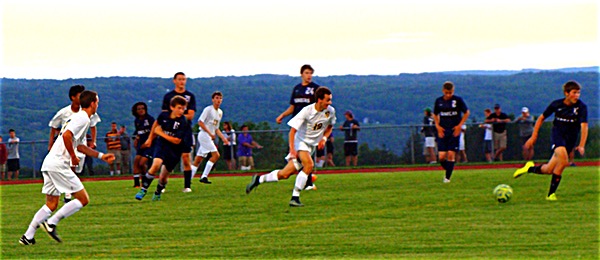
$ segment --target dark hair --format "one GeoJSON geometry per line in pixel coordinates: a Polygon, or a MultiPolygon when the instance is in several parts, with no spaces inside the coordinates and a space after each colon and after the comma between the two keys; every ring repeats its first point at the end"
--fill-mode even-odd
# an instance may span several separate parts
{"type": "Polygon", "coordinates": [[[564,92],[567,93],[571,92],[573,90],[581,90],[581,85],[577,82],[573,80],[566,82],[562,87],[564,92]]]}
{"type": "Polygon", "coordinates": [[[223,125],[224,129],[226,125],[228,126],[229,130],[229,131],[233,130],[231,125],[229,121],[225,121],[224,123],[223,121],[223,125]]]}
{"type": "Polygon", "coordinates": [[[139,102],[135,103],[132,107],[131,111],[133,116],[137,118],[138,117],[137,110],[137,106],[142,105],[143,105],[143,106],[146,111],[146,113],[148,113],[147,110],[148,110],[147,108],[147,104],[143,102],[139,102]]]}
{"type": "Polygon", "coordinates": [[[82,92],[80,96],[80,104],[82,108],[89,108],[91,104],[92,103],[97,101],[97,93],[94,91],[88,90],[86,90],[82,92]]]}
{"type": "Polygon", "coordinates": [[[330,89],[324,86],[321,86],[316,90],[315,95],[316,99],[324,99],[325,95],[331,95],[332,93],[330,89]]]}
{"type": "Polygon", "coordinates": [[[85,86],[81,85],[74,85],[70,88],[69,93],[69,99],[72,100],[74,99],[72,97],[76,96],[77,94],[81,93],[85,90],[85,86]]]}
{"type": "Polygon", "coordinates": [[[239,128],[242,129],[248,127],[248,126],[244,124],[245,125],[243,125],[239,128]]]}
{"type": "Polygon", "coordinates": [[[213,100],[215,96],[219,96],[223,97],[223,95],[220,91],[216,91],[214,92],[213,92],[211,97],[213,100]]]}
{"type": "Polygon", "coordinates": [[[182,72],[177,72],[176,74],[175,72],[173,79],[176,79],[177,77],[177,76],[181,75],[185,76],[186,75],[182,72]]]}
{"type": "Polygon", "coordinates": [[[486,112],[491,113],[491,109],[487,108],[483,111],[486,112]]]}
{"type": "Polygon", "coordinates": [[[176,105],[181,105],[185,107],[187,104],[187,100],[183,97],[179,95],[175,95],[170,101],[170,106],[173,107],[178,106],[176,105]]]}
{"type": "Polygon", "coordinates": [[[443,88],[443,89],[447,90],[451,90],[454,89],[454,84],[452,82],[448,81],[446,81],[445,83],[444,81],[443,88]]]}
{"type": "Polygon", "coordinates": [[[9,134],[11,132],[15,132],[15,130],[13,129],[9,129],[9,134]]]}
{"type": "Polygon", "coordinates": [[[302,66],[301,69],[301,73],[302,75],[305,70],[311,70],[314,74],[314,69],[310,66],[312,65],[306,64],[302,66]]]}

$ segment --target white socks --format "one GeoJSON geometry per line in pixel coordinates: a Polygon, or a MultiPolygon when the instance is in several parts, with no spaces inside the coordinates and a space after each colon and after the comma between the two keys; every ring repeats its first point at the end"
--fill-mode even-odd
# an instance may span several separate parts
{"type": "Polygon", "coordinates": [[[209,174],[214,164],[212,161],[207,161],[202,175],[201,177],[204,178],[204,177],[208,177],[209,174]]]}
{"type": "Polygon", "coordinates": [[[24,236],[28,239],[32,239],[34,236],[37,229],[41,223],[42,223],[51,216],[52,211],[46,206],[48,205],[43,205],[34,216],[24,236]]]}
{"type": "Polygon", "coordinates": [[[300,192],[304,187],[306,184],[308,178],[308,174],[302,171],[300,171],[297,176],[296,178],[295,185],[293,191],[292,196],[297,197],[299,197],[300,196],[300,192]]]}
{"type": "Polygon", "coordinates": [[[62,219],[70,216],[80,210],[83,206],[81,202],[77,199],[75,199],[70,202],[66,204],[63,205],[53,216],[48,219],[48,224],[52,224],[55,225],[62,219]]]}
{"type": "Polygon", "coordinates": [[[191,165],[191,179],[193,179],[198,169],[199,168],[193,165],[191,165]]]}
{"type": "Polygon", "coordinates": [[[272,182],[277,182],[278,180],[278,172],[281,170],[274,170],[269,173],[264,175],[261,175],[259,178],[259,183],[272,182]]]}

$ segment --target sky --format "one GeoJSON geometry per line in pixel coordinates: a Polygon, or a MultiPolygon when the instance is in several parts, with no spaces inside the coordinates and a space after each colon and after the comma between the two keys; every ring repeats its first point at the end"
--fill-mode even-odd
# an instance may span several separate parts
{"type": "Polygon", "coordinates": [[[528,68],[547,69],[598,66],[600,59],[598,2],[593,0],[483,0],[353,1],[330,1],[326,0],[282,1],[255,0],[251,1],[136,1],[132,0],[64,1],[3,0],[0,5],[2,37],[0,43],[0,77],[14,78],[55,79],[124,76],[170,77],[177,71],[184,71],[188,77],[237,76],[260,74],[278,74],[298,76],[301,65],[312,64],[316,76],[343,75],[394,75],[400,73],[413,73],[464,70],[518,70],[528,68]]]}

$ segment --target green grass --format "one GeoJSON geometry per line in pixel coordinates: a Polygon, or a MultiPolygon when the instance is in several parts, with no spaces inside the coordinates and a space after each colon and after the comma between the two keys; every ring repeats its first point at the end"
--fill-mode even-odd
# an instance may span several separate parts
{"type": "Polygon", "coordinates": [[[171,179],[161,202],[151,202],[151,193],[141,202],[133,199],[137,190],[130,187],[133,181],[105,181],[84,183],[91,197],[91,203],[79,212],[59,223],[58,230],[64,241],[58,245],[41,230],[36,234],[37,245],[25,247],[17,242],[26,229],[33,215],[44,204],[44,197],[40,192],[42,184],[1,186],[1,226],[2,258],[246,258],[482,258],[599,259],[598,167],[572,167],[567,169],[558,191],[559,201],[549,203],[545,198],[550,180],[549,176],[529,175],[516,180],[512,179],[512,169],[478,170],[457,170],[450,184],[442,184],[442,171],[386,173],[319,175],[318,190],[301,193],[305,208],[289,208],[288,203],[294,178],[279,183],[262,185],[250,195],[245,195],[244,188],[250,177],[234,177],[212,178],[213,185],[201,185],[195,180],[192,193],[182,194],[182,178],[171,179]],[[501,183],[512,185],[514,192],[512,200],[505,204],[496,203],[492,194],[493,187],[501,183]]]}

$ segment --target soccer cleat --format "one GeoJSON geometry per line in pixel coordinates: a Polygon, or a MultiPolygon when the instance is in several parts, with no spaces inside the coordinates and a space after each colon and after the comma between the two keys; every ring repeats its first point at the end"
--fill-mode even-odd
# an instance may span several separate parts
{"type": "Polygon", "coordinates": [[[134,185],[133,188],[141,188],[141,186],[139,185],[134,185]]]}
{"type": "Polygon", "coordinates": [[[207,177],[203,177],[198,181],[205,184],[210,184],[213,182],[209,181],[207,177]]]}
{"type": "Polygon", "coordinates": [[[546,199],[546,200],[551,201],[557,201],[557,197],[555,193],[553,193],[549,195],[546,199]]]}
{"type": "Polygon", "coordinates": [[[192,192],[192,189],[190,188],[185,188],[181,191],[184,193],[187,193],[192,192]]]}
{"type": "Polygon", "coordinates": [[[160,201],[161,199],[161,194],[154,194],[152,198],[152,201],[160,201]]]}
{"type": "Polygon", "coordinates": [[[289,206],[292,207],[304,207],[304,204],[301,203],[299,199],[291,199],[289,203],[289,206]]]}
{"type": "Polygon", "coordinates": [[[42,222],[40,225],[47,233],[51,238],[60,243],[62,242],[61,238],[58,235],[56,231],[56,225],[48,224],[47,221],[42,222]]]}
{"type": "Polygon", "coordinates": [[[251,181],[246,187],[246,194],[248,194],[255,188],[260,184],[259,181],[259,175],[255,174],[254,174],[251,181]]]}
{"type": "Polygon", "coordinates": [[[443,183],[449,183],[452,181],[450,179],[444,178],[443,183]]]}
{"type": "Polygon", "coordinates": [[[314,184],[310,186],[307,186],[303,189],[306,190],[317,190],[317,186],[314,184]]]}
{"type": "Polygon", "coordinates": [[[166,192],[166,188],[162,188],[164,189],[160,192],[162,193],[165,193],[166,192]]]}
{"type": "Polygon", "coordinates": [[[535,165],[533,161],[528,161],[523,167],[518,169],[514,172],[513,177],[516,178],[520,177],[528,172],[528,171],[530,167],[534,167],[535,165]]]}
{"type": "Polygon", "coordinates": [[[24,235],[19,239],[19,243],[22,245],[34,245],[36,243],[35,238],[33,238],[30,240],[25,237],[25,235],[24,235]]]}
{"type": "Polygon", "coordinates": [[[144,190],[140,190],[135,196],[135,199],[140,200],[142,200],[146,194],[148,192],[144,190]]]}

